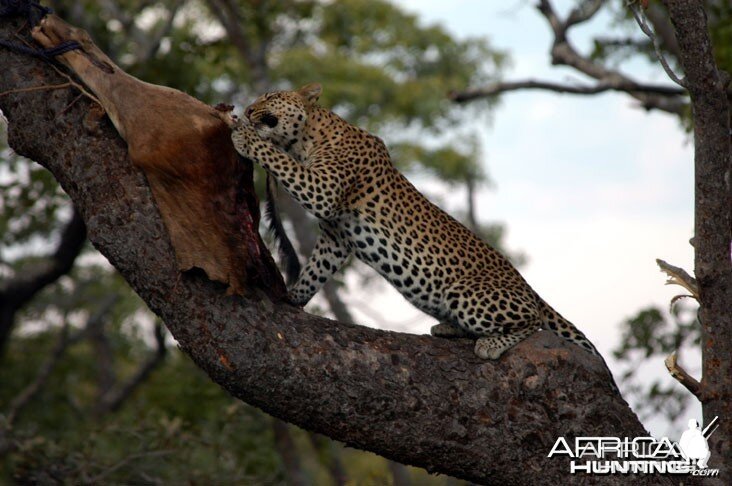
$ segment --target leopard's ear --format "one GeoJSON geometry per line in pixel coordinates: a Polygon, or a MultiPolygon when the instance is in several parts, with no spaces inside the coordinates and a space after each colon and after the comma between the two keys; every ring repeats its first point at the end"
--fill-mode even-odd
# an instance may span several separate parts
{"type": "Polygon", "coordinates": [[[322,88],[321,84],[317,83],[310,83],[298,89],[296,92],[305,99],[308,103],[315,103],[319,98],[322,92],[322,88]]]}

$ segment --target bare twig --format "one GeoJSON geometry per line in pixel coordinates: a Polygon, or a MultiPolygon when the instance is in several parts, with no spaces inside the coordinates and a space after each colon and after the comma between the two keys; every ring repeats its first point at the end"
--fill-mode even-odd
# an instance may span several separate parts
{"type": "Polygon", "coordinates": [[[677,42],[671,22],[663,7],[659,3],[655,3],[648,6],[648,8],[644,8],[644,13],[648,22],[652,25],[654,33],[659,40],[662,48],[673,56],[678,59],[680,55],[678,42],[677,42]]]}
{"type": "Polygon", "coordinates": [[[13,89],[0,92],[0,97],[5,96],[12,94],[26,92],[30,92],[44,90],[52,90],[65,88],[73,86],[69,82],[53,85],[47,85],[13,89]]]}
{"type": "Polygon", "coordinates": [[[680,86],[686,88],[686,80],[678,77],[668,63],[661,50],[660,43],[658,39],[649,25],[644,14],[640,9],[637,3],[630,1],[628,5],[632,12],[635,20],[644,34],[651,40],[657,57],[664,70],[671,80],[680,86]]]}
{"type": "Polygon", "coordinates": [[[664,362],[671,376],[681,384],[702,402],[702,387],[701,383],[687,373],[677,362],[677,352],[674,352],[666,358],[664,362]]]}
{"type": "Polygon", "coordinates": [[[646,84],[640,84],[619,79],[608,81],[601,81],[594,85],[572,85],[553,82],[529,79],[520,81],[499,82],[480,88],[472,89],[459,92],[454,92],[449,95],[452,100],[460,103],[483,97],[493,96],[512,91],[531,89],[546,90],[561,93],[584,95],[592,95],[608,91],[634,92],[674,96],[685,94],[685,90],[673,86],[646,84]]]}

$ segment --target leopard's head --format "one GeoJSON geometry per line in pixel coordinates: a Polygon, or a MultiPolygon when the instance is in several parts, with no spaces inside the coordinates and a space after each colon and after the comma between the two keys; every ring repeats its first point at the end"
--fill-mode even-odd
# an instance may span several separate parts
{"type": "Polygon", "coordinates": [[[318,100],[322,90],[321,85],[317,83],[312,83],[294,91],[280,91],[268,93],[261,96],[245,109],[244,114],[260,137],[270,141],[279,146],[286,149],[292,146],[302,135],[307,122],[308,108],[318,100]]]}

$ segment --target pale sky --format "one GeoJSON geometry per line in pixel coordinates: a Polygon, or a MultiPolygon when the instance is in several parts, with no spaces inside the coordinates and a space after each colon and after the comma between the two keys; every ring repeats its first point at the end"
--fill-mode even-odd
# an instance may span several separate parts
{"type": "MultiPolygon", "coordinates": [[[[533,91],[505,95],[490,123],[475,124],[481,140],[485,166],[495,186],[482,189],[478,197],[478,218],[485,222],[503,222],[507,227],[507,248],[523,251],[530,260],[520,271],[543,298],[587,334],[617,372],[609,353],[620,339],[619,323],[651,303],[666,309],[670,299],[682,289],[664,285],[665,279],[655,264],[656,257],[693,271],[693,251],[688,242],[693,233],[693,152],[689,137],[671,115],[640,110],[629,97],[619,94],[585,97],[533,91]]],[[[397,0],[427,23],[439,22],[456,36],[487,36],[494,46],[510,51],[513,62],[504,79],[582,80],[581,74],[549,65],[550,32],[546,23],[530,2],[489,2],[478,0],[397,0]]],[[[400,331],[428,334],[432,320],[412,307],[385,283],[364,294],[360,280],[350,279],[347,301],[356,306],[359,323],[400,331]]],[[[417,178],[413,181],[425,192],[440,194],[442,205],[453,212],[464,208],[464,194],[417,178]]],[[[607,18],[600,18],[570,37],[581,50],[593,32],[608,31],[607,18]]],[[[655,82],[667,81],[646,63],[636,62],[625,69],[655,82]]],[[[661,417],[644,422],[654,434],[675,433],[661,417]]],[[[660,360],[647,365],[649,375],[669,378],[660,360]]],[[[688,352],[684,357],[688,372],[699,373],[698,357],[688,352]]],[[[561,0],[559,8],[572,4],[561,0]]]]}

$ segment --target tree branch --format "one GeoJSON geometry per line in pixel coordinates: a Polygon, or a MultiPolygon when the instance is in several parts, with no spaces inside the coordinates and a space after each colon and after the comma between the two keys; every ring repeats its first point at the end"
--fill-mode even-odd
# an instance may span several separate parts
{"type": "Polygon", "coordinates": [[[165,342],[165,335],[163,327],[160,323],[156,323],[154,329],[154,333],[156,345],[155,349],[151,355],[126,382],[111,389],[101,398],[95,409],[95,415],[101,415],[117,411],[139,386],[145,382],[154,370],[162,364],[167,354],[167,348],[165,342]]]}
{"type": "Polygon", "coordinates": [[[700,383],[683,369],[677,362],[677,352],[674,352],[664,360],[664,363],[671,376],[675,379],[697,398],[698,400],[702,401],[702,388],[700,383]]]}
{"type": "Polygon", "coordinates": [[[638,5],[634,3],[629,4],[635,20],[642,32],[651,40],[657,59],[670,79],[679,86],[685,87],[686,84],[684,79],[679,78],[670,66],[661,50],[660,42],[651,28],[648,24],[645,16],[638,5]]]}
{"type": "Polygon", "coordinates": [[[499,82],[483,87],[458,92],[454,92],[449,95],[452,100],[459,103],[490,96],[495,96],[507,92],[530,89],[546,90],[561,93],[584,95],[592,95],[608,91],[633,92],[673,96],[686,94],[685,90],[673,86],[640,84],[620,80],[602,81],[594,85],[574,85],[545,81],[528,79],[519,81],[499,82]]]}
{"type": "Polygon", "coordinates": [[[450,94],[451,99],[457,102],[464,102],[509,91],[521,89],[544,89],[557,92],[588,95],[609,91],[625,92],[640,102],[641,106],[647,110],[657,109],[678,115],[683,115],[686,104],[684,91],[672,86],[656,85],[640,83],[617,70],[611,69],[580,54],[569,41],[568,32],[571,28],[592,19],[606,2],[605,0],[586,0],[573,9],[565,20],[561,19],[550,0],[539,0],[537,8],[547,21],[554,35],[551,50],[552,64],[568,66],[598,81],[597,85],[587,86],[575,86],[543,81],[530,80],[495,84],[484,88],[477,88],[450,94]]]}
{"type": "MultiPolygon", "coordinates": [[[[278,418],[395,460],[481,483],[565,482],[570,461],[546,456],[557,437],[578,435],[636,437],[647,433],[622,398],[612,392],[602,361],[546,332],[538,332],[496,362],[482,361],[473,355],[471,340],[446,340],[370,329],[309,315],[285,304],[272,302],[259,287],[251,285],[244,296],[226,295],[221,284],[209,280],[200,272],[179,273],[167,233],[143,173],[131,165],[125,144],[106,120],[96,133],[86,132],[82,125],[91,103],[83,98],[67,110],[68,103],[75,95],[69,91],[16,93],[0,99],[0,107],[9,121],[9,142],[12,147],[50,170],[78,207],[87,224],[89,239],[167,326],[185,353],[230,393],[278,418]]],[[[0,49],[0,90],[57,83],[60,76],[43,63],[0,49]]],[[[0,38],[6,38],[21,27],[20,21],[0,21],[0,38]]],[[[669,478],[638,476],[638,484],[672,484],[669,478]]],[[[597,477],[601,483],[623,484],[622,477],[597,477]]]]}
{"type": "Polygon", "coordinates": [[[34,268],[23,272],[15,277],[0,284],[0,354],[1,356],[14,325],[16,312],[28,302],[39,292],[70,271],[86,240],[86,228],[82,216],[78,211],[74,210],[72,217],[63,230],[57,247],[53,254],[34,268]]]}
{"type": "Polygon", "coordinates": [[[654,31],[660,42],[660,46],[667,52],[678,59],[680,55],[678,43],[675,36],[671,22],[663,7],[659,4],[654,2],[645,9],[645,16],[652,25],[654,31]]]}

